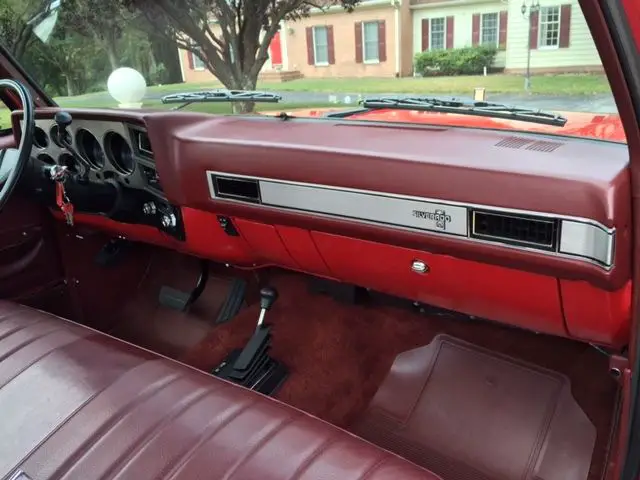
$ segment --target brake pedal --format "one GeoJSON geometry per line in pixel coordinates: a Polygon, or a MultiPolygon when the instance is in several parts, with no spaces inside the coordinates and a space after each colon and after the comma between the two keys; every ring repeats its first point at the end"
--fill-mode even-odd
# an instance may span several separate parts
{"type": "Polygon", "coordinates": [[[163,306],[184,312],[200,297],[204,290],[209,276],[209,271],[208,262],[202,259],[201,264],[201,270],[195,288],[190,292],[186,292],[167,286],[162,286],[159,295],[159,302],[163,306]]]}
{"type": "Polygon", "coordinates": [[[215,324],[222,324],[228,322],[237,315],[245,302],[245,297],[247,282],[242,279],[237,278],[232,280],[231,286],[228,294],[215,322],[215,324]]]}

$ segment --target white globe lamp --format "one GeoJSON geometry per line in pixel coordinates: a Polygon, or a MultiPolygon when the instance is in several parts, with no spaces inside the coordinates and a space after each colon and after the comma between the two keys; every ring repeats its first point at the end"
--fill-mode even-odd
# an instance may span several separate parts
{"type": "Polygon", "coordinates": [[[146,82],[142,74],[133,68],[127,67],[122,67],[113,71],[110,75],[107,82],[108,93],[118,102],[120,108],[141,108],[143,99],[146,92],[146,82]]]}

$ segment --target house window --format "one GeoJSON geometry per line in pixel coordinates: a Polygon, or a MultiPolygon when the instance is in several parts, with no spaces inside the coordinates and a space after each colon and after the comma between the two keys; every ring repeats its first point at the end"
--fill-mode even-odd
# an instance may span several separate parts
{"type": "Polygon", "coordinates": [[[481,19],[481,45],[497,46],[499,38],[499,18],[498,13],[490,13],[486,14],[482,14],[481,19]]]}
{"type": "Polygon", "coordinates": [[[192,52],[188,52],[191,56],[192,63],[194,71],[195,70],[205,70],[205,64],[204,62],[199,56],[192,52]]]}
{"type": "Polygon", "coordinates": [[[374,63],[379,62],[379,22],[364,22],[362,31],[363,33],[363,58],[364,62],[370,62],[374,63]]]}
{"type": "Polygon", "coordinates": [[[540,9],[540,23],[539,30],[540,34],[539,43],[540,47],[549,47],[551,48],[559,46],[560,28],[560,7],[555,6],[553,7],[544,7],[540,9]]]}
{"type": "Polygon", "coordinates": [[[430,20],[430,43],[429,41],[430,50],[436,50],[445,48],[445,18],[434,18],[430,20]]]}
{"type": "Polygon", "coordinates": [[[313,38],[314,60],[315,65],[329,65],[328,50],[328,30],[326,26],[314,26],[313,29],[313,38]]]}

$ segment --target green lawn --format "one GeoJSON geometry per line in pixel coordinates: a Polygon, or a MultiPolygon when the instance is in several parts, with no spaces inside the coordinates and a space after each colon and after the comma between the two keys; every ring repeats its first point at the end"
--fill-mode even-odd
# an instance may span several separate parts
{"type": "MultiPolygon", "coordinates": [[[[436,93],[440,94],[473,92],[474,88],[482,87],[486,88],[488,93],[523,93],[524,78],[520,75],[490,75],[485,77],[481,76],[432,77],[422,78],[340,78],[318,79],[307,78],[278,84],[269,84],[265,83],[258,85],[262,89],[303,92],[308,91],[334,93],[344,92],[363,93],[436,93]]],[[[608,81],[604,75],[589,75],[568,74],[564,75],[544,75],[532,77],[532,94],[561,95],[589,95],[599,93],[610,93],[610,87],[608,81]]]]}
{"type": "MultiPolygon", "coordinates": [[[[431,93],[441,94],[473,92],[473,88],[484,87],[490,93],[523,93],[524,80],[522,75],[508,75],[497,74],[486,76],[466,76],[415,78],[307,78],[280,83],[259,82],[258,89],[285,92],[360,93],[367,94],[384,93],[414,93],[418,94],[431,93]]],[[[588,95],[610,92],[610,86],[605,76],[596,74],[566,74],[562,75],[533,75],[532,80],[532,93],[548,95],[588,95]]],[[[149,87],[147,91],[162,94],[166,94],[189,90],[223,88],[219,82],[161,85],[149,87]]],[[[87,94],[75,97],[79,100],[96,94],[87,94]]]]}
{"type": "MultiPolygon", "coordinates": [[[[299,92],[348,93],[435,93],[439,94],[472,92],[474,88],[483,87],[490,93],[523,93],[524,78],[520,75],[496,75],[485,76],[466,76],[415,78],[307,78],[281,83],[259,82],[258,88],[264,90],[299,92]]],[[[532,93],[551,95],[587,95],[610,92],[610,87],[605,75],[589,74],[566,74],[532,76],[532,93]]],[[[222,84],[215,82],[209,83],[177,84],[149,87],[150,92],[167,93],[177,92],[187,89],[192,90],[220,88],[222,84]]]]}

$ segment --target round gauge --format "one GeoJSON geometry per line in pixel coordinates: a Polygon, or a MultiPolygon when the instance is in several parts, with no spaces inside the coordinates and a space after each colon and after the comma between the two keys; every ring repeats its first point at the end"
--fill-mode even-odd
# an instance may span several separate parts
{"type": "Polygon", "coordinates": [[[76,144],[80,155],[89,162],[94,169],[100,169],[104,167],[105,161],[105,155],[100,143],[94,135],[89,131],[85,129],[79,129],[76,134],[76,144]]]}
{"type": "Polygon", "coordinates": [[[49,143],[48,137],[45,131],[41,128],[36,126],[34,130],[34,137],[33,142],[34,146],[38,148],[43,149],[47,147],[49,143]]]}
{"type": "MultiPolygon", "coordinates": [[[[50,136],[53,141],[58,147],[65,148],[65,146],[60,143],[58,138],[59,134],[59,128],[57,124],[52,127],[51,128],[50,132],[50,136]]],[[[65,133],[65,141],[70,144],[72,142],[72,138],[70,133],[67,130],[65,133]]]]}
{"type": "Polygon", "coordinates": [[[67,167],[70,172],[74,173],[78,173],[79,169],[78,164],[76,160],[72,154],[66,152],[61,154],[58,158],[58,164],[67,167]]]}
{"type": "Polygon", "coordinates": [[[47,154],[43,153],[37,156],[37,160],[38,160],[43,163],[49,165],[53,165],[56,163],[54,159],[54,158],[47,154]]]}
{"type": "Polygon", "coordinates": [[[122,135],[112,131],[105,136],[105,151],[107,156],[114,167],[121,173],[127,175],[132,173],[135,169],[136,164],[134,159],[132,150],[128,143],[122,135]]]}

